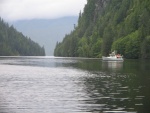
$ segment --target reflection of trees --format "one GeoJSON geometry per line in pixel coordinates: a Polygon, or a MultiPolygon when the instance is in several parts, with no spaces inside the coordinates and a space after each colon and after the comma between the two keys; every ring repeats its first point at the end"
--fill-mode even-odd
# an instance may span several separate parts
{"type": "Polygon", "coordinates": [[[135,111],[142,112],[142,110],[146,109],[148,110],[149,101],[149,96],[148,94],[150,93],[148,88],[150,87],[149,83],[149,79],[147,79],[149,76],[149,64],[147,61],[131,60],[126,60],[123,62],[103,62],[98,59],[74,59],[73,61],[63,62],[62,65],[68,68],[68,67],[72,67],[80,70],[86,73],[81,77],[79,77],[82,83],[81,86],[78,84],[80,88],[84,88],[82,90],[86,96],[87,97],[83,96],[83,99],[79,101],[83,104],[80,107],[80,108],[91,112],[95,111],[116,110],[135,111]]]}
{"type": "Polygon", "coordinates": [[[66,67],[71,67],[84,70],[91,71],[98,71],[102,68],[101,67],[100,61],[101,62],[99,59],[95,59],[81,58],[72,58],[72,60],[71,58],[72,62],[65,63],[67,62],[61,63],[66,67]]]}
{"type": "MultiPolygon", "coordinates": [[[[134,108],[131,110],[135,111],[139,111],[142,109],[142,105],[140,108],[137,108],[136,104],[143,103],[143,99],[144,95],[141,99],[138,99],[138,95],[143,95],[145,94],[141,93],[143,87],[139,87],[142,85],[140,83],[139,85],[139,80],[136,75],[134,76],[121,73],[103,72],[97,72],[97,74],[94,73],[92,77],[88,77],[84,79],[85,85],[86,86],[85,91],[88,95],[89,101],[85,101],[85,104],[92,104],[92,108],[90,108],[91,112],[93,110],[105,111],[103,110],[122,110],[131,111],[130,107],[131,108],[134,108]]],[[[91,73],[92,75],[92,72],[91,73]]]]}

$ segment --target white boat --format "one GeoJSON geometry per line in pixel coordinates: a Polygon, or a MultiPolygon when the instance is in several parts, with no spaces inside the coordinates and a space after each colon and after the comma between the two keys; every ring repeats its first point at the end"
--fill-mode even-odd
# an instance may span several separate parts
{"type": "Polygon", "coordinates": [[[123,56],[119,54],[116,54],[115,50],[113,53],[112,51],[111,55],[110,53],[108,57],[102,56],[102,60],[107,61],[123,61],[123,56]]]}

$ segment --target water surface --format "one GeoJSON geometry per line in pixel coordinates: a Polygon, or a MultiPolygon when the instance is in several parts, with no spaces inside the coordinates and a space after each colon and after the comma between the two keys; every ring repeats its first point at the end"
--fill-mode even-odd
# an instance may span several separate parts
{"type": "Polygon", "coordinates": [[[72,58],[42,57],[0,57],[0,113],[146,113],[150,112],[150,74],[150,60],[126,60],[123,62],[104,62],[99,59],[72,58]]]}

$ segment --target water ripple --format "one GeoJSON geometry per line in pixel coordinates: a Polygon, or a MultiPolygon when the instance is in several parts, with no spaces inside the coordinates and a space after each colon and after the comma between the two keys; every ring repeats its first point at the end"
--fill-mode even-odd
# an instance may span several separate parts
{"type": "Polygon", "coordinates": [[[5,113],[85,113],[137,113],[138,110],[144,106],[143,101],[146,97],[142,92],[145,86],[137,82],[136,83],[137,78],[136,74],[129,73],[127,72],[123,73],[119,72],[114,72],[114,70],[111,72],[100,70],[88,70],[76,68],[72,67],[77,66],[78,60],[81,62],[80,59],[58,59],[26,58],[16,58],[10,59],[1,60],[0,67],[1,71],[0,72],[0,112],[5,113]],[[48,64],[51,62],[53,64],[48,64]]]}

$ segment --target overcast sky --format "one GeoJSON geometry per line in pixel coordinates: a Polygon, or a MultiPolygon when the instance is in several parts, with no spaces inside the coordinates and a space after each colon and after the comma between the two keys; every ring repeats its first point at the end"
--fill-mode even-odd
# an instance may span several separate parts
{"type": "Polygon", "coordinates": [[[85,5],[87,2],[87,0],[0,0],[0,17],[7,21],[27,20],[34,19],[54,19],[67,16],[78,16],[81,9],[82,12],[85,5]]]}

